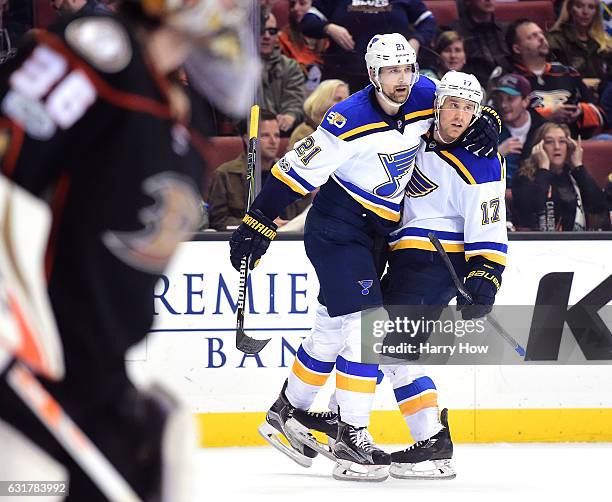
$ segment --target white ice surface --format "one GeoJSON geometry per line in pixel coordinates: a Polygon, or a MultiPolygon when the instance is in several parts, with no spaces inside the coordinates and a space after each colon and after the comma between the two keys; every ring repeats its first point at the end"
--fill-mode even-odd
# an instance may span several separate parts
{"type": "MultiPolygon", "coordinates": [[[[310,469],[302,468],[271,447],[231,448],[209,448],[198,451],[198,474],[197,501],[225,501],[242,500],[252,502],[324,502],[360,502],[394,502],[415,501],[474,502],[511,501],[515,502],[612,500],[611,474],[612,444],[543,444],[519,444],[455,445],[455,459],[456,479],[444,481],[410,481],[390,478],[381,483],[364,483],[337,481],[331,478],[332,462],[320,456],[315,459],[310,469]]],[[[394,451],[389,445],[384,445],[385,450],[394,451]]]]}

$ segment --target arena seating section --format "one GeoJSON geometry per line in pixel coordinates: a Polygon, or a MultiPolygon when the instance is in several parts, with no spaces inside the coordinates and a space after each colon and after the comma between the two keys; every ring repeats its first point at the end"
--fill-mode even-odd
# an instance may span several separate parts
{"type": "MultiPolygon", "coordinates": [[[[552,0],[527,0],[529,1],[511,2],[500,2],[496,3],[496,19],[508,22],[521,17],[528,17],[536,22],[544,29],[548,29],[554,23],[555,18],[552,0]]],[[[455,0],[423,0],[436,19],[439,26],[447,25],[458,18],[458,13],[455,0]]],[[[285,26],[288,22],[289,7],[288,6],[288,0],[278,0],[273,9],[279,27],[285,26]]]]}
{"type": "MultiPolygon", "coordinates": [[[[553,0],[523,0],[516,2],[497,2],[496,7],[496,19],[503,21],[511,21],[520,17],[528,17],[534,20],[544,29],[550,28],[555,19],[553,7],[553,0]]],[[[608,176],[612,170],[610,162],[612,158],[612,141],[585,141],[584,146],[584,162],[588,169],[600,186],[604,187],[608,176]]],[[[212,137],[207,145],[208,157],[208,163],[206,179],[210,180],[213,171],[221,164],[238,156],[242,150],[242,143],[240,137],[212,137]]],[[[436,18],[439,25],[444,25],[456,19],[458,15],[455,0],[425,0],[426,4],[436,18]]],[[[37,26],[45,26],[55,18],[55,13],[47,1],[35,1],[35,18],[37,26]]],[[[277,17],[279,28],[287,24],[289,11],[288,0],[278,0],[272,10],[277,17]]],[[[231,124],[221,123],[225,128],[221,133],[232,134],[234,130],[231,124]]],[[[284,154],[287,144],[287,138],[282,138],[279,155],[284,154]]]]}

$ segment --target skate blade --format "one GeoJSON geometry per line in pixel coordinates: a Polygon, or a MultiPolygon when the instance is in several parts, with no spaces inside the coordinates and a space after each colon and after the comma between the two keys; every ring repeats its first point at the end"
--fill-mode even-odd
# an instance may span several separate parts
{"type": "Polygon", "coordinates": [[[457,476],[450,459],[426,461],[415,464],[405,463],[399,463],[393,462],[389,469],[390,476],[397,479],[424,480],[451,480],[457,476]]]}
{"type": "Polygon", "coordinates": [[[305,446],[312,449],[333,461],[336,462],[336,458],[333,454],[331,450],[333,443],[329,444],[325,444],[318,441],[306,427],[294,418],[291,418],[286,422],[285,427],[294,439],[305,446]]]}
{"type": "Polygon", "coordinates": [[[334,479],[345,481],[372,482],[381,482],[387,479],[389,474],[387,465],[368,465],[358,464],[348,460],[336,459],[336,463],[332,474],[334,479]]]}
{"type": "Polygon", "coordinates": [[[312,466],[312,458],[307,457],[291,447],[284,444],[280,439],[281,435],[275,428],[266,422],[263,422],[258,428],[258,432],[263,438],[265,440],[276,449],[290,458],[302,467],[309,468],[312,466]]]}

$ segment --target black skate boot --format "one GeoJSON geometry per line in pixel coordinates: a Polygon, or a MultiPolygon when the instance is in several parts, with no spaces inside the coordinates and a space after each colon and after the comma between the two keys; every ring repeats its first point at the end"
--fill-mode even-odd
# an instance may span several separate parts
{"type": "Polygon", "coordinates": [[[333,472],[333,478],[341,480],[347,480],[377,482],[385,480],[388,476],[387,466],[391,463],[391,456],[377,447],[366,427],[359,428],[339,421],[338,435],[332,449],[337,463],[333,472]]]}
{"type": "Polygon", "coordinates": [[[305,411],[296,409],[293,414],[294,421],[288,422],[287,427],[291,429],[291,433],[297,436],[300,442],[325,456],[331,460],[336,461],[332,448],[338,433],[338,414],[330,411],[320,412],[305,411]],[[327,442],[321,442],[308,431],[314,431],[322,433],[327,436],[327,442]],[[305,426],[307,434],[303,434],[305,426]],[[296,421],[299,428],[295,429],[296,421]]]}
{"type": "Polygon", "coordinates": [[[454,479],[456,475],[451,461],[453,454],[453,446],[448,423],[448,411],[445,407],[441,412],[440,419],[443,429],[428,439],[416,442],[408,448],[391,454],[391,466],[389,472],[392,477],[403,479],[454,479]]]}
{"type": "Polygon", "coordinates": [[[317,456],[317,451],[307,446],[301,441],[300,436],[310,436],[314,442],[316,441],[308,431],[306,427],[298,422],[294,417],[294,413],[298,410],[290,404],[286,396],[285,391],[288,382],[286,380],[279,396],[266,415],[266,421],[257,428],[261,436],[274,447],[289,457],[303,467],[311,467],[313,458],[317,456]],[[289,442],[290,447],[284,444],[279,437],[283,436],[289,442]]]}

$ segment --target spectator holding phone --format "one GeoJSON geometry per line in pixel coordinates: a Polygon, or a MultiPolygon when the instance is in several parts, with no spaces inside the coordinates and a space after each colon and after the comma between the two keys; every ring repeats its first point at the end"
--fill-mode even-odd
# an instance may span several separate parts
{"type": "Polygon", "coordinates": [[[550,50],[545,34],[537,24],[525,17],[512,22],[508,29],[506,41],[511,55],[512,64],[509,72],[520,74],[528,80],[536,96],[540,99],[541,105],[536,110],[547,120],[567,124],[575,137],[580,133],[584,137],[590,137],[606,126],[605,112],[591,100],[592,98],[579,73],[574,69],[557,62],[547,62],[550,50]]]}

